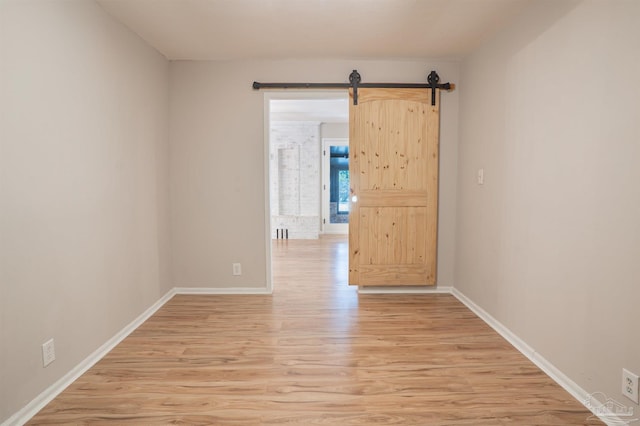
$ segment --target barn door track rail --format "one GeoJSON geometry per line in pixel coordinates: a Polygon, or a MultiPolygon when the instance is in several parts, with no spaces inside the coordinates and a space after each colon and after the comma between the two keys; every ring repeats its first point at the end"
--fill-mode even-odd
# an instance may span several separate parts
{"type": "Polygon", "coordinates": [[[358,105],[358,88],[401,88],[424,89],[431,89],[431,104],[435,106],[436,100],[436,89],[452,90],[455,86],[449,82],[445,83],[439,83],[440,78],[436,71],[431,71],[427,78],[427,83],[361,83],[361,76],[357,70],[353,70],[349,76],[349,83],[267,83],[253,82],[253,89],[257,90],[264,89],[344,89],[353,88],[353,99],[354,105],[358,105]]]}

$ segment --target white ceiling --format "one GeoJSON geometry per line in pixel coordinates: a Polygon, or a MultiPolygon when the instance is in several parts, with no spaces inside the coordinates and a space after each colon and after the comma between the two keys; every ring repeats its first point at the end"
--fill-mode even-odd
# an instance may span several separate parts
{"type": "Polygon", "coordinates": [[[330,99],[304,99],[270,100],[270,117],[272,121],[312,121],[330,123],[348,123],[349,108],[348,99],[346,95],[342,98],[330,99]]]}
{"type": "Polygon", "coordinates": [[[458,59],[467,54],[535,0],[97,0],[105,10],[136,33],[170,60],[206,60],[316,58],[439,58],[458,59]]]}

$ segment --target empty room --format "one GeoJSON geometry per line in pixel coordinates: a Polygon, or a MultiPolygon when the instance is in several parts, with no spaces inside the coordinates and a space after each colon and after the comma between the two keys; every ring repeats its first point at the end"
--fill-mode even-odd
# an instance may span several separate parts
{"type": "Polygon", "coordinates": [[[639,425],[640,343],[640,1],[625,0],[0,0],[0,425],[46,424],[383,425],[639,425]]]}

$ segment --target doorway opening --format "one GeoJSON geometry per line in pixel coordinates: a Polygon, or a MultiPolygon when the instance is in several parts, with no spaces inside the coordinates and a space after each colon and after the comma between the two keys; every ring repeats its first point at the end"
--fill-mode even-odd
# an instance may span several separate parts
{"type": "Polygon", "coordinates": [[[348,234],[349,202],[350,187],[349,184],[349,150],[348,139],[342,138],[323,138],[322,165],[323,174],[322,197],[322,232],[326,234],[348,234]]]}
{"type": "Polygon", "coordinates": [[[349,99],[347,90],[332,90],[321,92],[266,92],[264,97],[265,127],[266,222],[267,226],[266,240],[269,287],[273,291],[273,259],[272,252],[274,245],[301,240],[319,240],[327,234],[344,234],[345,254],[348,246],[346,235],[348,231],[348,161],[349,99]],[[335,213],[331,215],[332,203],[335,213]]]}

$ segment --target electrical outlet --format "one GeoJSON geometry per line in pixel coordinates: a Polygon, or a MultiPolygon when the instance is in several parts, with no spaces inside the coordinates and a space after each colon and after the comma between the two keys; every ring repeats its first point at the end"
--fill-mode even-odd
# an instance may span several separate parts
{"type": "Polygon", "coordinates": [[[623,368],[622,375],[622,394],[636,403],[639,403],[639,376],[623,368]]]}
{"type": "Polygon", "coordinates": [[[242,275],[241,264],[239,263],[233,263],[233,275],[236,276],[242,275]]]}
{"type": "Polygon", "coordinates": [[[55,351],[54,340],[53,338],[42,344],[43,367],[45,367],[52,363],[55,359],[55,351]]]}
{"type": "Polygon", "coordinates": [[[484,170],[483,168],[479,168],[477,172],[477,184],[482,185],[484,184],[484,170]]]}

